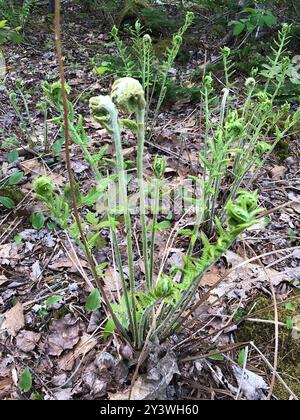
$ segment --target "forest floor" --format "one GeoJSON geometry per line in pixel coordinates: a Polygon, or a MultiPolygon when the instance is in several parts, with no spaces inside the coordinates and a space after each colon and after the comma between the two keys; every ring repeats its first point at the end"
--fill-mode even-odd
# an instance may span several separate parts
{"type": "MultiPolygon", "coordinates": [[[[205,303],[194,313],[193,322],[186,331],[154,349],[142,372],[169,371],[171,375],[157,376],[146,389],[137,381],[134,391],[135,398],[154,396],[163,399],[234,399],[238,396],[245,399],[266,399],[273,371],[275,340],[274,312],[271,288],[275,287],[280,323],[279,354],[279,375],[285,385],[275,387],[274,398],[300,397],[300,345],[286,325],[299,312],[300,252],[300,162],[299,133],[293,133],[287,139],[284,154],[273,154],[255,182],[258,189],[262,206],[269,210],[268,219],[243,234],[231,250],[204,278],[198,298],[209,288],[216,286],[205,303]],[[252,372],[242,384],[239,380],[243,371],[240,364],[243,349],[247,349],[247,369],[252,372]],[[242,323],[244,315],[252,319],[242,323]]],[[[52,155],[51,146],[57,139],[58,129],[50,124],[48,137],[49,152],[43,154],[22,142],[18,162],[7,164],[7,150],[0,150],[1,179],[19,170],[25,173],[20,188],[22,199],[13,211],[0,209],[0,386],[0,399],[113,399],[126,397],[138,358],[116,335],[105,341],[101,335],[106,316],[102,308],[90,315],[83,309],[90,290],[89,269],[84,256],[65,232],[59,229],[32,229],[30,213],[43,210],[43,205],[34,200],[33,181],[38,175],[48,174],[60,188],[67,182],[63,148],[59,157],[52,155]],[[29,367],[33,377],[33,391],[22,395],[17,386],[18,378],[25,367],[29,367]],[[50,304],[52,295],[63,297],[61,301],[50,304]]],[[[63,40],[66,76],[77,111],[83,114],[85,127],[91,138],[90,147],[95,151],[101,146],[108,145],[107,157],[114,155],[111,137],[89,117],[88,97],[108,93],[112,78],[106,76],[100,77],[93,74],[91,61],[96,53],[112,51],[105,44],[110,41],[100,18],[75,14],[71,11],[64,15],[63,40]]],[[[145,171],[150,173],[153,155],[159,153],[167,157],[170,185],[180,184],[186,176],[201,172],[198,156],[203,141],[200,106],[179,100],[165,106],[158,120],[157,128],[145,155],[145,171]]],[[[23,45],[10,45],[4,49],[7,68],[6,86],[13,90],[17,80],[22,80],[24,90],[28,93],[29,106],[36,133],[37,145],[43,136],[43,116],[36,103],[42,99],[42,81],[57,81],[57,66],[53,30],[50,20],[40,17],[28,31],[23,45]]],[[[0,135],[4,139],[16,135],[22,138],[16,115],[4,90],[0,90],[0,135]]],[[[76,145],[71,145],[72,169],[82,189],[87,190],[94,183],[93,176],[76,145]]],[[[166,266],[176,265],[183,255],[185,244],[181,237],[173,245],[166,266]]],[[[109,237],[104,237],[102,245],[95,255],[98,263],[113,259],[109,237]]],[[[113,300],[118,297],[118,279],[113,271],[107,270],[105,285],[113,300]]],[[[187,65],[188,69],[196,69],[204,64],[204,54],[199,45],[187,65]]],[[[125,159],[134,160],[136,149],[133,135],[126,133],[125,159]]],[[[163,254],[170,231],[159,232],[156,260],[163,254]]],[[[136,270],[142,273],[143,267],[137,258],[136,270]]],[[[126,254],[126,245],[124,237],[120,248],[126,254]]],[[[140,236],[140,227],[136,226],[136,242],[140,236]]],[[[211,48],[211,54],[217,57],[218,51],[211,48]]]]}

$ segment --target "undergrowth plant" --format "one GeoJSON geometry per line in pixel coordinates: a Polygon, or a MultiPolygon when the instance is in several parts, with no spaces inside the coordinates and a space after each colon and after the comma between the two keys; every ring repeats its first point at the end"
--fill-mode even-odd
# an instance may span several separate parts
{"type": "MultiPolygon", "coordinates": [[[[11,41],[17,44],[21,42],[22,41],[22,37],[21,37],[19,32],[20,28],[18,28],[12,29],[8,24],[7,20],[3,19],[5,20],[0,20],[0,45],[1,45],[8,41],[11,41]]],[[[0,76],[2,77],[1,73],[0,76]]]]}
{"type": "MultiPolygon", "coordinates": [[[[240,95],[240,89],[236,89],[232,70],[231,53],[230,49],[226,47],[222,50],[225,72],[225,87],[219,100],[213,84],[213,77],[209,74],[205,75],[203,85],[203,105],[205,113],[204,148],[200,155],[204,170],[204,180],[199,181],[203,190],[203,210],[201,220],[207,222],[207,232],[212,233],[214,220],[214,216],[223,205],[225,200],[233,198],[241,186],[245,186],[249,188],[263,165],[276,146],[299,121],[299,111],[290,115],[290,105],[286,103],[279,107],[276,104],[277,97],[283,85],[290,75],[292,63],[287,54],[287,49],[291,27],[284,25],[273,49],[273,56],[268,57],[263,70],[258,74],[257,70],[252,70],[252,76],[245,81],[243,103],[237,108],[236,104],[240,95]],[[225,176],[231,181],[230,191],[224,191],[221,184],[225,176]],[[268,142],[269,137],[273,138],[273,142],[268,142]]],[[[224,207],[220,214],[223,221],[225,213],[224,207]]]]}
{"type": "MultiPolygon", "coordinates": [[[[114,257],[115,270],[119,273],[122,285],[119,301],[109,302],[103,288],[105,281],[102,265],[97,267],[100,287],[92,291],[87,303],[88,311],[100,308],[101,296],[108,307],[110,316],[105,326],[104,335],[108,336],[116,330],[137,349],[141,349],[147,340],[163,340],[182,329],[183,323],[191,313],[196,293],[205,274],[247,228],[255,224],[262,210],[258,205],[258,193],[240,187],[250,186],[251,180],[247,178],[250,170],[255,174],[263,164],[279,140],[300,120],[300,110],[287,117],[288,107],[276,108],[274,104],[275,96],[268,93],[268,87],[273,84],[277,92],[284,80],[289,62],[285,55],[290,27],[285,25],[279,35],[278,47],[261,77],[266,79],[265,89],[258,91],[254,71],[253,77],[246,80],[244,102],[241,107],[237,107],[234,95],[235,84],[230,81],[232,75],[229,49],[223,49],[226,86],[220,99],[216,96],[211,75],[205,75],[203,87],[203,100],[205,113],[204,146],[200,156],[204,169],[204,175],[192,179],[200,188],[201,194],[191,200],[191,207],[195,215],[194,230],[183,230],[175,225],[173,235],[186,235],[189,239],[188,249],[180,264],[167,271],[163,261],[159,270],[154,262],[157,233],[161,226],[157,218],[162,216],[162,193],[166,178],[166,160],[161,156],[156,156],[153,162],[153,180],[146,179],[143,166],[147,101],[146,87],[132,77],[117,79],[112,88],[111,96],[98,96],[90,99],[90,109],[92,117],[106,128],[113,138],[115,147],[116,169],[108,175],[99,169],[99,163],[92,152],[83,125],[82,117],[76,116],[73,105],[69,102],[63,103],[62,98],[69,88],[58,83],[45,85],[44,89],[50,103],[61,113],[67,109],[70,137],[83,151],[84,155],[94,172],[98,187],[89,199],[81,193],[79,184],[66,186],[64,195],[58,192],[53,182],[47,176],[37,179],[34,185],[37,197],[45,203],[51,217],[71,234],[87,254],[88,260],[95,247],[94,239],[100,236],[103,229],[109,229],[114,257]],[[129,175],[126,170],[122,140],[123,126],[130,127],[135,134],[137,143],[136,178],[138,188],[137,215],[133,214],[128,189],[129,175]],[[134,236],[133,218],[138,219],[141,227],[141,258],[144,268],[141,275],[136,274],[136,248],[133,240],[134,236]],[[123,223],[125,227],[127,258],[126,263],[120,246],[123,223]],[[100,216],[94,213],[95,200],[102,198],[106,203],[100,216]],[[94,228],[94,235],[88,240],[82,239],[82,233],[90,233],[89,226],[94,228]],[[229,178],[230,189],[222,199],[222,189],[229,178]],[[75,206],[77,220],[72,222],[71,200],[75,206]],[[116,202],[112,200],[112,185],[118,192],[116,202]],[[131,115],[131,119],[121,118],[119,113],[131,115]],[[268,144],[267,139],[271,134],[273,141],[268,144]],[[78,209],[82,209],[78,218],[78,209]]],[[[60,114],[57,118],[58,125],[63,122],[60,114]]]]}
{"type": "Polygon", "coordinates": [[[23,29],[28,21],[31,12],[36,0],[23,0],[22,2],[14,0],[0,0],[0,19],[5,19],[8,23],[9,26],[14,28],[18,28],[18,27],[23,29]]]}
{"type": "MultiPolygon", "coordinates": [[[[122,281],[123,295],[118,305],[114,304],[112,308],[127,337],[130,337],[135,347],[141,348],[147,335],[163,340],[170,333],[181,327],[181,319],[187,307],[192,303],[195,293],[204,274],[232,244],[240,233],[256,222],[255,217],[262,211],[257,208],[257,194],[240,191],[234,200],[229,200],[226,205],[226,229],[222,225],[220,219],[215,217],[218,239],[211,243],[205,233],[201,232],[202,251],[199,257],[186,256],[182,264],[170,273],[163,273],[157,277],[154,268],[154,254],[157,220],[159,209],[160,186],[164,178],[166,163],[162,157],[156,157],[153,164],[153,171],[155,180],[154,207],[153,216],[149,232],[146,213],[146,196],[144,186],[143,158],[145,131],[144,120],[146,105],[144,90],[137,80],[130,78],[123,78],[114,83],[111,97],[103,96],[92,98],[90,102],[91,113],[96,120],[106,126],[114,138],[118,181],[120,195],[117,209],[108,204],[106,212],[106,223],[97,225],[98,229],[110,227],[116,265],[122,281]],[[127,176],[125,168],[122,145],[122,124],[119,118],[118,110],[135,115],[137,143],[137,170],[139,185],[139,211],[142,229],[142,252],[145,269],[145,279],[138,279],[135,272],[135,261],[133,243],[133,230],[127,188],[127,176]],[[129,276],[127,284],[118,237],[118,217],[121,213],[124,218],[126,235],[129,276]],[[182,274],[180,282],[175,281],[174,276],[179,270],[182,274]],[[158,323],[153,326],[154,318],[158,323]]],[[[50,216],[67,229],[70,212],[65,199],[55,192],[54,184],[46,177],[35,180],[35,189],[38,198],[44,201],[50,211],[50,216]]],[[[105,326],[105,335],[112,333],[116,327],[115,319],[111,318],[105,326]]],[[[83,204],[78,190],[77,195],[78,205],[83,204]]]]}
{"type": "Polygon", "coordinates": [[[114,42],[117,48],[117,55],[112,57],[110,56],[99,56],[94,59],[101,65],[96,65],[95,70],[98,74],[103,74],[106,72],[114,73],[119,77],[130,77],[138,79],[140,81],[145,92],[147,102],[146,115],[148,114],[155,92],[157,96],[155,108],[152,117],[152,125],[154,125],[160,109],[165,99],[167,91],[167,87],[169,79],[169,72],[173,65],[183,43],[183,38],[186,32],[192,24],[195,16],[192,12],[187,12],[183,26],[173,36],[170,46],[166,50],[162,57],[158,57],[155,53],[152,37],[146,32],[139,20],[135,23],[134,27],[129,28],[130,40],[130,45],[125,44],[120,38],[118,29],[115,25],[111,32],[114,42]]]}
{"type": "Polygon", "coordinates": [[[277,24],[277,19],[270,10],[268,10],[257,7],[255,8],[249,7],[244,9],[242,13],[243,17],[239,20],[232,21],[228,24],[233,27],[233,34],[237,36],[241,34],[245,31],[251,34],[256,30],[261,29],[265,27],[271,28],[277,24]]]}

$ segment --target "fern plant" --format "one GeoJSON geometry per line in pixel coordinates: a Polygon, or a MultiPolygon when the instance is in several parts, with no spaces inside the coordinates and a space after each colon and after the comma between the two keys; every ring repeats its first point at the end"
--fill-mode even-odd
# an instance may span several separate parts
{"type": "MultiPolygon", "coordinates": [[[[152,323],[154,314],[159,321],[155,329],[151,333],[151,337],[157,336],[162,341],[167,334],[180,328],[180,318],[191,302],[202,277],[215,261],[226,251],[241,232],[256,222],[255,216],[261,212],[257,207],[257,194],[240,192],[234,201],[228,201],[226,208],[227,229],[223,228],[220,219],[215,219],[218,235],[216,243],[211,243],[202,231],[201,238],[203,248],[201,256],[197,258],[186,257],[182,266],[177,268],[182,274],[180,283],[175,281],[173,273],[163,273],[156,278],[154,267],[154,250],[159,209],[160,188],[164,178],[166,163],[162,157],[155,157],[153,171],[156,185],[155,190],[154,209],[150,236],[147,224],[146,207],[146,196],[144,186],[143,156],[144,152],[146,102],[143,88],[137,80],[130,78],[123,78],[114,83],[111,97],[103,96],[92,98],[90,104],[92,116],[106,127],[114,138],[115,146],[117,173],[120,196],[117,214],[123,214],[126,234],[129,274],[129,285],[128,287],[118,238],[116,211],[109,203],[104,216],[105,222],[97,225],[98,233],[104,228],[110,228],[117,267],[122,281],[123,295],[119,305],[114,304],[112,308],[124,335],[131,338],[134,346],[141,349],[152,323]],[[135,115],[137,142],[137,168],[139,191],[139,211],[142,229],[142,252],[145,269],[145,283],[137,289],[137,279],[134,267],[134,251],[132,237],[132,225],[127,188],[127,180],[121,138],[123,124],[118,115],[118,110],[135,115]]],[[[80,245],[78,230],[75,225],[69,226],[70,208],[63,197],[55,192],[54,184],[46,176],[35,181],[35,190],[38,198],[44,202],[50,211],[50,216],[73,235],[80,245]]],[[[104,328],[106,336],[118,326],[112,317],[104,328]]],[[[59,100],[61,88],[57,85],[50,90],[53,100],[59,100]]],[[[77,190],[77,206],[86,204],[77,190]]],[[[103,177],[98,183],[103,185],[103,177]]]]}
{"type": "MultiPolygon", "coordinates": [[[[241,186],[251,186],[252,179],[246,180],[250,171],[254,170],[254,179],[263,164],[279,142],[298,122],[299,113],[289,116],[290,104],[285,104],[280,107],[276,107],[276,100],[282,86],[289,75],[291,61],[286,55],[291,27],[284,25],[276,42],[276,49],[273,49],[274,57],[268,57],[268,63],[259,75],[256,70],[252,70],[252,77],[248,78],[245,83],[244,102],[240,108],[236,110],[235,101],[240,92],[235,92],[234,85],[231,81],[232,75],[231,69],[230,50],[226,47],[222,52],[225,70],[225,87],[221,101],[218,100],[211,75],[207,74],[204,78],[202,94],[205,112],[204,151],[200,156],[204,167],[204,183],[200,182],[204,192],[202,220],[208,220],[207,229],[210,234],[213,228],[213,217],[224,202],[221,197],[225,195],[225,199],[234,197],[241,186]],[[227,176],[232,182],[229,194],[222,193],[222,179],[227,176]],[[255,77],[259,77],[265,81],[262,89],[258,84],[255,77]],[[272,144],[267,143],[267,139],[270,134],[275,138],[272,144]],[[269,92],[272,86],[272,93],[269,92]],[[213,119],[213,115],[218,117],[213,119]],[[282,126],[281,121],[285,121],[282,126]]],[[[220,216],[226,215],[224,208],[220,216]]]]}
{"type": "Polygon", "coordinates": [[[106,72],[114,73],[119,77],[130,77],[138,79],[146,93],[147,106],[146,113],[148,115],[155,91],[157,94],[157,99],[152,118],[152,126],[154,126],[157,116],[166,96],[169,77],[169,70],[173,66],[182,45],[184,35],[192,24],[195,16],[192,12],[187,12],[183,26],[173,36],[170,47],[167,47],[162,59],[159,59],[154,52],[152,37],[146,33],[140,21],[136,21],[134,27],[128,29],[131,37],[131,46],[126,45],[120,38],[118,28],[114,26],[111,33],[118,52],[116,58],[99,56],[95,58],[95,62],[99,62],[100,65],[96,65],[95,70],[98,74],[103,74],[106,72]]]}
{"type": "MultiPolygon", "coordinates": [[[[73,105],[68,101],[70,133],[72,139],[82,147],[83,153],[94,172],[98,183],[94,197],[102,193],[106,204],[102,211],[100,221],[92,212],[94,202],[81,195],[79,184],[75,190],[78,209],[89,207],[88,212],[83,211],[81,216],[84,233],[88,231],[86,221],[94,226],[94,236],[100,235],[102,229],[109,229],[116,268],[120,276],[122,287],[120,301],[111,303],[105,299],[111,314],[104,330],[105,337],[116,330],[137,349],[142,349],[146,339],[163,341],[171,334],[179,331],[193,304],[195,296],[204,275],[231,246],[241,233],[256,223],[262,209],[258,206],[259,193],[240,188],[245,182],[250,163],[252,170],[258,170],[276,144],[300,119],[300,109],[293,115],[286,116],[287,106],[276,110],[272,98],[265,90],[258,90],[255,77],[247,79],[245,85],[245,102],[242,108],[236,109],[236,101],[231,100],[232,91],[226,87],[219,101],[214,89],[212,76],[206,74],[203,86],[203,97],[205,113],[205,143],[200,157],[205,170],[202,177],[194,177],[194,181],[200,185],[203,193],[193,198],[191,203],[195,213],[194,229],[182,231],[175,225],[173,235],[185,234],[189,239],[189,245],[181,263],[167,271],[164,258],[159,269],[154,266],[155,244],[159,227],[158,218],[161,208],[161,195],[165,181],[166,162],[162,156],[155,157],[153,164],[153,177],[150,189],[153,193],[153,202],[149,202],[149,197],[143,165],[145,134],[145,118],[147,107],[145,91],[139,81],[130,77],[120,78],[113,84],[111,96],[98,96],[90,99],[90,109],[92,117],[106,128],[114,140],[117,172],[107,176],[95,162],[82,126],[82,119],[75,114],[73,105]],[[123,126],[130,126],[136,136],[137,146],[136,168],[138,189],[138,216],[133,215],[128,192],[128,180],[122,142],[123,126]],[[133,223],[133,217],[138,218],[141,229],[141,257],[144,267],[143,274],[138,277],[136,269],[133,223]],[[121,231],[118,226],[122,220],[125,227],[127,258],[126,264],[120,247],[121,231]],[[220,196],[222,186],[231,175],[231,188],[223,202],[220,196]],[[110,188],[117,177],[116,189],[119,193],[117,202],[113,202],[110,188]],[[265,139],[272,129],[276,138],[270,145],[265,139]],[[120,113],[132,115],[131,119],[120,118],[120,113]]],[[[80,239],[78,222],[72,224],[70,208],[65,205],[68,195],[68,188],[65,189],[65,200],[58,194],[54,184],[46,178],[35,180],[35,190],[38,198],[44,202],[53,218],[72,234],[80,246],[85,249],[80,239]]],[[[278,46],[280,53],[276,52],[269,64],[266,85],[279,86],[284,80],[286,58],[281,56],[287,42],[290,28],[285,25],[280,33],[278,46]],[[274,76],[274,67],[282,63],[282,71],[274,76]]],[[[58,111],[62,111],[62,92],[69,89],[57,83],[53,85],[45,84],[45,92],[49,100],[58,111]]],[[[100,292],[96,289],[92,291],[92,297],[98,296],[99,300],[94,309],[100,306],[100,292]]],[[[224,50],[224,61],[229,62],[230,51],[224,50]]],[[[106,280],[100,267],[98,273],[102,282],[106,280]]],[[[96,244],[90,240],[88,249],[93,250],[96,244]]],[[[61,115],[57,116],[57,124],[61,123],[61,115]]]]}

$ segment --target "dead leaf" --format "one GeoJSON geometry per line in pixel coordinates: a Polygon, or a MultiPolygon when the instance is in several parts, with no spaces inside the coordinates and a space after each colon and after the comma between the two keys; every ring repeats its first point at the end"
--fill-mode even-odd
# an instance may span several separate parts
{"type": "Polygon", "coordinates": [[[84,268],[88,267],[88,263],[77,256],[76,257],[72,249],[68,249],[68,254],[67,256],[63,254],[61,255],[58,254],[52,261],[51,265],[49,265],[50,270],[55,270],[60,271],[65,269],[66,268],[70,269],[69,271],[73,273],[75,273],[79,271],[77,267],[80,264],[84,268]]]}
{"type": "Polygon", "coordinates": [[[232,251],[228,251],[225,256],[229,269],[237,267],[237,268],[233,270],[219,286],[214,289],[213,294],[220,297],[225,295],[229,298],[247,298],[248,294],[250,294],[253,288],[259,288],[269,284],[269,279],[271,279],[274,286],[277,286],[284,281],[291,281],[289,274],[280,272],[270,268],[265,269],[258,264],[252,263],[243,264],[246,260],[232,251]]]}
{"type": "Polygon", "coordinates": [[[54,356],[60,356],[63,351],[68,349],[72,349],[78,342],[80,338],[79,336],[80,330],[80,323],[69,314],[63,318],[58,320],[53,321],[50,331],[51,331],[47,341],[48,347],[48,354],[54,356]]]}
{"type": "Polygon", "coordinates": [[[34,159],[29,160],[20,163],[20,167],[24,172],[25,176],[26,175],[30,173],[41,176],[46,175],[46,172],[44,167],[40,162],[38,158],[34,158],[34,159]]]}
{"type": "Polygon", "coordinates": [[[266,400],[266,394],[269,389],[269,387],[262,377],[246,369],[245,371],[240,367],[236,365],[232,365],[233,372],[238,384],[241,388],[241,392],[243,393],[247,400],[266,400]]]}
{"type": "MultiPolygon", "coordinates": [[[[164,400],[166,397],[166,389],[173,378],[174,375],[179,373],[176,356],[172,353],[167,353],[149,372],[138,377],[134,385],[133,386],[131,396],[132,400],[164,400]]],[[[128,392],[122,393],[110,394],[110,399],[115,400],[124,399],[128,398],[128,392]]]]}
{"type": "Polygon", "coordinates": [[[270,175],[273,180],[278,180],[282,179],[287,171],[287,168],[284,166],[275,165],[270,171],[270,175]]]}
{"type": "Polygon", "coordinates": [[[39,279],[42,273],[42,271],[40,267],[39,261],[37,261],[32,265],[31,270],[32,270],[30,274],[30,278],[34,281],[39,279]]]}
{"type": "Polygon", "coordinates": [[[15,243],[8,243],[6,244],[0,245],[0,264],[10,264],[11,260],[18,260],[20,259],[19,246],[15,243]]]}
{"type": "Polygon", "coordinates": [[[56,400],[71,400],[72,398],[72,388],[66,388],[54,393],[54,395],[56,400]]]}
{"type": "Polygon", "coordinates": [[[288,207],[292,209],[292,210],[298,214],[300,214],[300,202],[295,202],[291,203],[288,207]]]}
{"type": "Polygon", "coordinates": [[[19,330],[23,328],[25,324],[25,322],[23,310],[23,305],[19,302],[3,315],[4,319],[0,328],[0,331],[7,331],[8,334],[14,337],[15,337],[19,330]]]}
{"type": "Polygon", "coordinates": [[[113,298],[112,293],[122,289],[122,286],[120,274],[116,271],[116,273],[110,266],[106,271],[105,273],[104,288],[113,298]]]}
{"type": "Polygon", "coordinates": [[[65,370],[67,371],[71,370],[73,366],[76,359],[81,356],[86,354],[91,350],[97,345],[98,341],[96,338],[91,335],[84,333],[74,350],[74,351],[70,352],[62,357],[58,362],[58,366],[60,370],[65,370]]]}
{"type": "Polygon", "coordinates": [[[206,286],[211,287],[218,283],[221,277],[216,267],[213,267],[209,272],[205,274],[201,281],[201,286],[206,286]]]}
{"type": "Polygon", "coordinates": [[[0,286],[8,282],[8,278],[7,280],[6,276],[2,275],[0,275],[0,286]]]}
{"type": "Polygon", "coordinates": [[[12,379],[13,378],[5,378],[0,380],[0,398],[1,400],[8,396],[14,389],[14,383],[12,379]]]}
{"type": "Polygon", "coordinates": [[[66,182],[66,178],[60,174],[57,174],[52,172],[47,174],[47,176],[54,182],[56,186],[64,186],[66,182]]]}
{"type": "Polygon", "coordinates": [[[24,330],[19,333],[16,339],[16,347],[20,349],[22,351],[26,353],[34,350],[41,337],[41,335],[42,334],[31,331],[24,330]]]}

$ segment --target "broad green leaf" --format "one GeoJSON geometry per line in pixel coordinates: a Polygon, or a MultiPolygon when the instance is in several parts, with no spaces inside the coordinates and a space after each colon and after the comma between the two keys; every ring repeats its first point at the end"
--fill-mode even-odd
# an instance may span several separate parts
{"type": "Polygon", "coordinates": [[[277,18],[271,13],[270,13],[265,16],[264,17],[264,22],[265,22],[267,26],[271,28],[273,26],[277,24],[277,18]]]}
{"type": "Polygon", "coordinates": [[[7,157],[9,163],[12,163],[16,162],[19,158],[19,154],[17,149],[14,149],[16,150],[12,150],[8,155],[8,159],[7,157]]]}
{"type": "Polygon", "coordinates": [[[233,33],[236,36],[240,35],[244,30],[245,28],[245,24],[241,22],[236,22],[234,26],[233,33]]]}
{"type": "Polygon", "coordinates": [[[102,263],[96,266],[96,267],[98,274],[102,274],[104,269],[107,268],[108,264],[108,262],[103,262],[105,263],[102,263]]]}
{"type": "Polygon", "coordinates": [[[39,230],[44,226],[45,222],[45,218],[43,213],[41,212],[36,213],[32,214],[30,219],[33,227],[34,229],[39,230]]]}
{"type": "Polygon", "coordinates": [[[22,179],[24,175],[24,172],[20,171],[22,172],[17,172],[10,176],[6,184],[12,186],[10,185],[15,185],[19,183],[22,179]]]}
{"type": "Polygon", "coordinates": [[[86,196],[82,197],[82,204],[89,206],[95,204],[100,197],[102,193],[97,190],[98,189],[92,188],[88,193],[86,196]]]}
{"type": "Polygon", "coordinates": [[[94,69],[96,74],[98,75],[102,75],[109,71],[109,68],[105,66],[100,66],[98,67],[97,67],[94,69]]]}
{"type": "Polygon", "coordinates": [[[244,9],[244,12],[246,12],[250,14],[257,14],[257,9],[249,7],[248,7],[244,9]]]}
{"type": "Polygon", "coordinates": [[[13,200],[7,197],[0,196],[0,204],[1,204],[5,207],[9,209],[13,209],[15,206],[15,204],[13,200]]]}
{"type": "Polygon", "coordinates": [[[101,304],[101,298],[99,290],[96,287],[90,294],[86,302],[86,303],[85,307],[88,312],[93,312],[100,308],[101,304]]]}
{"type": "Polygon", "coordinates": [[[193,235],[193,231],[190,229],[182,229],[180,230],[179,230],[177,234],[179,235],[186,236],[191,236],[193,235]]]}
{"type": "Polygon", "coordinates": [[[42,394],[41,394],[38,392],[33,392],[30,397],[30,400],[43,400],[42,394]]]}
{"type": "Polygon", "coordinates": [[[225,359],[223,355],[219,353],[220,354],[216,354],[209,357],[210,360],[217,361],[224,361],[225,359]]]}
{"type": "Polygon", "coordinates": [[[292,318],[291,317],[287,317],[286,319],[286,323],[288,330],[293,330],[294,326],[294,322],[292,318]]]}
{"type": "Polygon", "coordinates": [[[242,368],[243,366],[245,361],[245,357],[246,353],[245,349],[242,349],[239,353],[238,359],[238,363],[242,368]]]}
{"type": "Polygon", "coordinates": [[[164,231],[162,230],[169,229],[171,227],[171,223],[168,221],[167,220],[160,222],[155,225],[155,229],[159,231],[164,231]]]}
{"type": "Polygon", "coordinates": [[[25,368],[20,377],[18,385],[21,392],[24,393],[29,392],[32,387],[32,376],[30,371],[28,367],[26,368],[25,368]]]}
{"type": "Polygon", "coordinates": [[[14,238],[15,243],[18,244],[22,243],[23,239],[22,236],[18,235],[17,234],[14,238]]]}
{"type": "Polygon", "coordinates": [[[286,302],[285,307],[288,311],[295,312],[296,310],[295,306],[290,302],[291,303],[287,303],[286,302]]]}
{"type": "Polygon", "coordinates": [[[61,300],[62,302],[63,297],[59,295],[54,295],[50,297],[46,300],[45,304],[46,306],[50,306],[60,302],[61,300]]]}
{"type": "Polygon", "coordinates": [[[114,322],[112,318],[109,318],[106,324],[105,325],[103,333],[103,337],[106,339],[107,338],[115,331],[116,327],[114,322]]]}
{"type": "Polygon", "coordinates": [[[296,235],[295,231],[291,228],[289,231],[289,238],[290,242],[295,242],[297,238],[296,235]]]}

